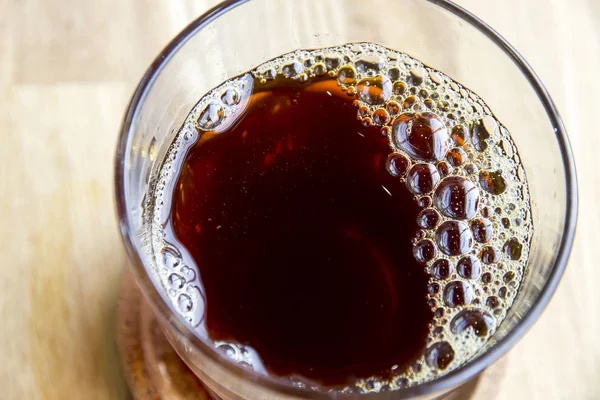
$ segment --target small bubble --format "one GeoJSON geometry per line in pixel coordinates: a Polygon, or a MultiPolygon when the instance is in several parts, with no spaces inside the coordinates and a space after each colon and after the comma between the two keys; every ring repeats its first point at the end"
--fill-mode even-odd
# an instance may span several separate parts
{"type": "Polygon", "coordinates": [[[492,223],[488,219],[482,218],[477,218],[479,219],[472,220],[470,224],[475,240],[481,243],[486,243],[490,241],[493,237],[494,231],[492,223]]]}
{"type": "Polygon", "coordinates": [[[440,161],[437,165],[437,168],[441,176],[446,176],[450,173],[451,169],[452,168],[450,164],[444,161],[440,161]]]}
{"type": "Polygon", "coordinates": [[[400,378],[396,381],[396,385],[400,388],[405,388],[409,386],[409,382],[407,378],[400,378]]]}
{"type": "Polygon", "coordinates": [[[487,149],[488,145],[486,141],[490,136],[488,132],[484,127],[482,121],[476,121],[472,126],[471,130],[471,134],[473,141],[474,147],[479,151],[484,151],[487,149]]]}
{"type": "Polygon", "coordinates": [[[455,353],[452,347],[448,342],[443,341],[434,344],[428,348],[425,352],[425,357],[427,365],[433,368],[444,370],[451,364],[454,359],[455,353]]]}
{"type": "Polygon", "coordinates": [[[217,347],[218,351],[219,350],[227,357],[233,359],[235,358],[236,352],[234,348],[230,345],[226,344],[222,344],[217,347]]]}
{"type": "Polygon", "coordinates": [[[513,237],[506,241],[504,245],[503,249],[506,255],[512,260],[518,260],[521,258],[522,250],[523,246],[522,245],[519,241],[518,239],[513,237]]]}
{"type": "Polygon", "coordinates": [[[340,58],[335,54],[329,54],[325,56],[325,61],[326,67],[330,70],[332,70],[338,67],[340,63],[340,58]]]}
{"type": "Polygon", "coordinates": [[[356,62],[356,66],[359,72],[365,73],[370,70],[370,71],[379,72],[383,66],[383,60],[377,55],[362,55],[356,62]]]}
{"type": "Polygon", "coordinates": [[[472,309],[471,310],[467,309],[459,312],[452,320],[450,324],[450,330],[456,334],[461,334],[469,328],[473,328],[475,335],[479,337],[483,337],[487,336],[489,332],[495,328],[496,319],[487,312],[482,310],[472,309]]]}
{"type": "Polygon", "coordinates": [[[450,164],[451,165],[455,167],[459,166],[463,164],[467,158],[465,151],[460,148],[452,148],[447,154],[447,159],[450,164]]]}
{"type": "Polygon", "coordinates": [[[338,78],[338,82],[341,84],[347,85],[352,84],[356,81],[356,73],[355,69],[351,66],[350,65],[346,65],[342,67],[341,67],[338,72],[337,74],[338,78]]]}
{"type": "Polygon", "coordinates": [[[394,143],[399,147],[411,155],[419,159],[431,161],[438,161],[445,157],[448,149],[449,141],[448,134],[445,125],[437,115],[429,112],[422,113],[404,113],[395,119],[392,126],[394,143]]]}
{"type": "Polygon", "coordinates": [[[425,263],[435,257],[437,252],[436,248],[434,244],[431,240],[422,240],[415,244],[413,250],[413,254],[416,260],[421,263],[425,263]]]}
{"type": "Polygon", "coordinates": [[[162,256],[163,265],[169,268],[175,268],[179,266],[181,262],[181,260],[179,254],[174,250],[170,248],[166,247],[161,250],[162,256]]]}
{"type": "Polygon", "coordinates": [[[386,108],[388,112],[391,116],[393,116],[397,115],[400,111],[400,104],[399,104],[395,101],[389,101],[386,106],[386,108]]]}
{"type": "Polygon", "coordinates": [[[441,79],[440,75],[438,73],[431,71],[429,73],[430,78],[434,84],[438,85],[442,82],[441,79]]]}
{"type": "Polygon", "coordinates": [[[386,162],[386,166],[388,171],[392,176],[396,176],[400,177],[405,175],[407,170],[410,165],[410,162],[407,157],[399,153],[391,153],[388,157],[386,162]]]}
{"type": "MultiPolygon", "coordinates": [[[[440,318],[441,318],[445,315],[445,311],[444,308],[437,308],[434,313],[435,317],[439,319],[440,318]]],[[[436,294],[439,290],[439,285],[436,283],[433,284],[437,285],[437,290],[433,293],[430,289],[429,292],[430,294],[436,294]]],[[[431,283],[430,286],[432,285],[431,283]]]]}
{"type": "Polygon", "coordinates": [[[424,196],[417,200],[418,205],[423,208],[426,208],[432,205],[432,201],[431,197],[427,196],[424,196]]]}
{"type": "Polygon", "coordinates": [[[493,278],[491,273],[489,272],[487,272],[483,274],[481,278],[482,278],[482,282],[484,282],[486,284],[492,283],[491,282],[493,278]]]}
{"type": "Polygon", "coordinates": [[[185,282],[184,278],[179,275],[175,273],[173,273],[169,276],[168,281],[170,287],[177,290],[183,288],[185,282]]]}
{"type": "Polygon", "coordinates": [[[327,68],[325,64],[321,63],[318,63],[314,65],[313,70],[315,75],[317,76],[321,76],[327,73],[327,68]]]}
{"type": "Polygon", "coordinates": [[[418,86],[422,84],[424,76],[425,76],[426,72],[423,68],[419,67],[414,67],[410,69],[411,81],[415,86],[418,86]]]}
{"type": "Polygon", "coordinates": [[[303,65],[299,62],[299,61],[295,60],[294,61],[290,63],[283,66],[282,71],[283,76],[287,78],[291,78],[295,77],[301,73],[304,69],[303,65]]]}
{"type": "Polygon", "coordinates": [[[363,126],[365,127],[369,127],[373,125],[373,122],[371,118],[369,117],[365,117],[362,121],[363,126]]]}
{"type": "Polygon", "coordinates": [[[364,78],[359,81],[356,87],[358,98],[365,103],[373,105],[383,104],[389,100],[392,92],[392,84],[389,78],[379,75],[369,78],[364,78]]]}
{"type": "Polygon", "coordinates": [[[437,188],[434,195],[434,202],[437,208],[447,217],[459,219],[467,219],[471,218],[476,214],[479,202],[479,191],[472,181],[464,178],[456,176],[452,176],[444,179],[437,188]]]}
{"type": "Polygon", "coordinates": [[[194,280],[196,276],[196,275],[195,271],[187,266],[183,266],[181,269],[181,272],[186,281],[188,281],[189,282],[194,280]]]}
{"type": "Polygon", "coordinates": [[[264,71],[263,75],[265,80],[272,80],[276,78],[277,74],[276,70],[273,68],[268,68],[268,69],[264,71]]]}
{"type": "Polygon", "coordinates": [[[505,180],[502,175],[501,171],[489,172],[491,171],[481,171],[479,174],[479,178],[481,187],[486,191],[494,195],[498,195],[502,193],[506,190],[506,184],[505,180]]]}
{"type": "Polygon", "coordinates": [[[357,113],[358,117],[362,119],[363,118],[367,117],[369,115],[369,111],[368,107],[364,106],[360,106],[357,113]]]}
{"type": "Polygon", "coordinates": [[[431,192],[440,179],[439,173],[433,165],[429,164],[415,164],[410,170],[407,177],[406,184],[407,188],[414,194],[425,194],[431,192]]]}
{"type": "Polygon", "coordinates": [[[498,294],[501,298],[505,299],[506,298],[508,293],[508,289],[504,286],[499,289],[498,294]]]}
{"type": "Polygon", "coordinates": [[[192,310],[193,304],[193,303],[190,297],[186,294],[180,294],[177,300],[179,309],[182,313],[186,313],[192,310]]]}
{"type": "Polygon", "coordinates": [[[402,75],[400,69],[393,67],[388,70],[388,77],[393,81],[397,81],[401,76],[402,75]]]}
{"type": "Polygon", "coordinates": [[[379,108],[373,112],[373,119],[374,123],[380,126],[383,125],[387,124],[390,120],[390,116],[386,110],[382,108],[379,108]]]}
{"type": "Polygon", "coordinates": [[[463,125],[462,124],[458,124],[453,127],[451,133],[451,137],[454,142],[457,146],[463,146],[469,139],[469,132],[467,128],[463,125]]]}
{"type": "Polygon", "coordinates": [[[402,105],[404,109],[409,109],[418,104],[418,98],[415,96],[409,96],[404,100],[402,105]]]}
{"type": "Polygon", "coordinates": [[[453,281],[446,285],[443,295],[444,301],[446,305],[453,308],[470,304],[474,300],[475,294],[471,286],[465,282],[459,281],[453,281]]]}
{"type": "Polygon", "coordinates": [[[445,259],[437,259],[432,265],[430,271],[431,275],[437,279],[444,280],[448,279],[451,275],[453,271],[453,265],[449,260],[445,259]]]}
{"type": "Polygon", "coordinates": [[[407,87],[407,84],[403,81],[398,81],[394,82],[392,89],[394,95],[399,96],[403,95],[406,91],[407,87]]]}
{"type": "Polygon", "coordinates": [[[224,118],[224,112],[222,106],[216,103],[210,103],[201,111],[197,121],[198,125],[201,129],[206,131],[211,130],[218,126],[224,118]]]}
{"type": "Polygon", "coordinates": [[[473,256],[468,255],[462,258],[458,261],[457,266],[457,270],[459,275],[464,278],[474,280],[479,278],[481,274],[481,263],[479,259],[473,256]]]}
{"type": "Polygon", "coordinates": [[[510,282],[515,278],[516,274],[512,271],[508,271],[503,277],[503,282],[506,283],[510,282]]]}
{"type": "Polygon", "coordinates": [[[501,255],[501,253],[495,248],[491,246],[485,246],[480,252],[479,257],[483,263],[488,264],[496,263],[500,261],[501,255]]]}
{"type": "Polygon", "coordinates": [[[426,209],[421,211],[417,218],[417,224],[424,229],[431,229],[437,226],[441,218],[439,214],[436,210],[432,209],[426,209]]]}
{"type": "Polygon", "coordinates": [[[233,88],[229,88],[223,92],[221,96],[221,100],[225,105],[229,106],[233,106],[239,103],[240,99],[240,95],[238,91],[233,88]]]}
{"type": "Polygon", "coordinates": [[[495,309],[499,307],[500,305],[500,300],[495,296],[489,296],[486,301],[486,305],[492,309],[495,309]]]}
{"type": "Polygon", "coordinates": [[[436,241],[442,252],[448,255],[458,255],[468,253],[473,247],[474,242],[472,234],[467,224],[460,221],[446,221],[438,227],[435,235],[436,241]]]}

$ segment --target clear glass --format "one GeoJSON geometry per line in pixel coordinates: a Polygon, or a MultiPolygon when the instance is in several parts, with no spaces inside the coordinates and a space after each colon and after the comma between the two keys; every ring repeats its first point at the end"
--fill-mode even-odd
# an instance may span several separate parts
{"type": "Polygon", "coordinates": [[[131,269],[172,345],[195,373],[219,396],[226,399],[281,399],[324,398],[328,396],[295,388],[285,381],[258,375],[228,361],[199,339],[174,312],[155,284],[142,234],[142,204],[153,169],[160,163],[175,133],[193,106],[202,95],[225,80],[248,70],[267,60],[296,49],[332,46],[357,41],[374,42],[411,55],[424,63],[444,72],[480,95],[511,133],[520,153],[529,181],[535,232],[527,272],[519,294],[506,319],[476,358],[444,376],[425,384],[390,393],[341,396],[345,398],[435,398],[451,391],[475,376],[505,353],[524,333],[538,317],[554,291],[565,267],[573,238],[577,209],[576,179],[572,156],[565,130],[553,103],[536,75],[518,53],[501,37],[483,22],[459,7],[444,0],[302,0],[250,0],[225,2],[213,8],[193,22],[167,46],[147,71],[134,94],[124,119],[116,157],[116,199],[121,232],[131,260],[131,269]]]}

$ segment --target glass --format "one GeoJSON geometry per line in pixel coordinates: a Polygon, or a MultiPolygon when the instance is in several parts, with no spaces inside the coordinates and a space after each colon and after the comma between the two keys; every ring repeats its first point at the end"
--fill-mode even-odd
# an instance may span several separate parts
{"type": "Polygon", "coordinates": [[[374,42],[411,55],[426,64],[444,72],[481,96],[513,136],[527,173],[532,202],[532,214],[535,229],[527,272],[518,296],[504,321],[484,347],[470,362],[431,382],[390,393],[344,395],[343,398],[435,398],[451,391],[475,376],[500,357],[519,339],[538,317],[553,293],[563,272],[570,252],[576,220],[577,200],[574,163],[564,127],[553,103],[539,79],[515,49],[481,20],[454,4],[443,0],[369,0],[316,0],[294,1],[249,0],[222,2],[194,21],[167,46],[149,68],[134,94],[125,116],[117,149],[115,177],[117,207],[121,232],[131,261],[131,270],[155,313],[168,339],[182,358],[210,389],[223,398],[276,399],[328,398],[329,394],[309,392],[292,386],[285,380],[259,375],[234,364],[196,337],[167,301],[159,287],[150,253],[143,239],[143,203],[152,177],[174,135],[193,106],[203,94],[229,78],[251,69],[265,61],[295,49],[331,46],[358,41],[374,42]]]}

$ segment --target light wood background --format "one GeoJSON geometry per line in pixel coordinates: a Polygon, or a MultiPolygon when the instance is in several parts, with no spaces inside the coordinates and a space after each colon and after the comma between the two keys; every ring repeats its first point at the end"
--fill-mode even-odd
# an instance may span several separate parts
{"type": "MultiPolygon", "coordinates": [[[[119,278],[126,260],[116,228],[112,195],[112,160],[121,116],[135,86],[147,66],[162,47],[194,17],[213,4],[214,0],[98,1],[56,0],[0,0],[0,257],[0,399],[123,399],[128,397],[115,343],[115,308],[119,278]]],[[[497,387],[497,399],[600,399],[599,259],[600,199],[600,128],[600,0],[462,0],[462,4],[496,28],[525,56],[544,82],[556,102],[568,129],[577,162],[580,187],[580,216],[576,242],[567,273],[546,312],[523,340],[508,354],[506,375],[497,387]]]]}

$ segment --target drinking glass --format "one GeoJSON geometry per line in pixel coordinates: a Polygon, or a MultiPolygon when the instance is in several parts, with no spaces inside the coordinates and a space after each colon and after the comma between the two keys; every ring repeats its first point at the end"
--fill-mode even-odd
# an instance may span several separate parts
{"type": "Polygon", "coordinates": [[[190,110],[204,94],[224,81],[249,70],[265,61],[294,50],[333,46],[353,42],[372,42],[406,53],[443,72],[480,95],[511,133],[526,171],[530,191],[534,231],[526,273],[518,294],[506,318],[476,356],[460,367],[430,382],[388,393],[336,394],[336,398],[402,399],[407,398],[429,399],[443,396],[476,376],[513,346],[539,316],[556,288],[569,256],[576,220],[577,199],[574,163],[565,130],[554,104],[540,81],[526,62],[509,43],[478,18],[453,3],[443,0],[286,0],[240,0],[223,2],[196,19],[169,43],[148,69],[138,86],[126,111],[117,148],[115,170],[116,202],[121,233],[130,259],[130,269],[170,343],[191,369],[215,395],[225,399],[280,399],[333,398],[335,394],[311,391],[293,386],[289,380],[259,374],[231,362],[197,336],[173,308],[157,278],[161,260],[154,260],[144,223],[144,203],[153,193],[152,178],[160,166],[169,145],[190,110]]]}

